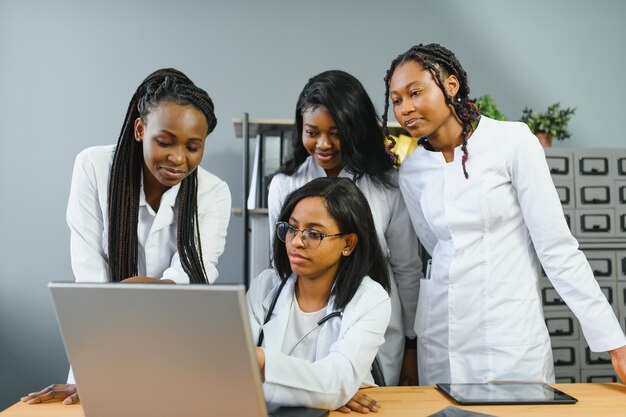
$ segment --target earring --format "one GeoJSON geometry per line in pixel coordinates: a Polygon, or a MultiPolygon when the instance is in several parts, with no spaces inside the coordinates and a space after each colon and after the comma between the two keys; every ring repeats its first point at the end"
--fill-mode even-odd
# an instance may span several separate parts
{"type": "Polygon", "coordinates": [[[344,250],[343,253],[344,256],[346,256],[350,253],[349,252],[348,250],[344,250]]]}

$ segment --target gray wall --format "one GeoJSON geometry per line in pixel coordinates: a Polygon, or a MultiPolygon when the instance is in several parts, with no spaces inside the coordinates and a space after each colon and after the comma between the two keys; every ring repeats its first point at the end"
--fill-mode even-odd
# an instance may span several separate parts
{"type": "MultiPolygon", "coordinates": [[[[625,77],[626,2],[619,0],[428,1],[424,0],[370,1],[357,0],[296,2],[292,0],[238,1],[66,1],[0,0],[0,209],[0,410],[16,401],[21,395],[66,378],[67,364],[46,285],[50,280],[70,280],[68,232],[64,217],[74,156],[85,146],[115,143],[130,96],[142,79],[156,68],[171,66],[179,68],[210,93],[217,105],[218,127],[210,137],[203,166],[229,182],[235,206],[241,206],[241,140],[235,140],[231,118],[247,111],[252,117],[291,118],[297,95],[309,76],[335,67],[352,73],[362,81],[380,110],[384,92],[382,78],[392,58],[417,42],[440,42],[456,52],[468,73],[474,96],[491,93],[509,118],[518,119],[525,104],[540,109],[556,101],[579,108],[570,125],[575,136],[565,145],[581,147],[624,147],[623,124],[625,77]]],[[[241,279],[242,220],[232,217],[225,254],[220,258],[220,280],[233,282],[241,279]]]]}

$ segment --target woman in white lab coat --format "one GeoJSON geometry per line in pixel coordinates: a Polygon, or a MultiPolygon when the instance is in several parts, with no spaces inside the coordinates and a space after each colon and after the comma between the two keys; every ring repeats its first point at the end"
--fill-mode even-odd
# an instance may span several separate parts
{"type": "Polygon", "coordinates": [[[391,312],[387,267],[376,236],[375,227],[365,197],[350,180],[342,178],[317,178],[288,195],[279,214],[275,228],[277,239],[273,241],[274,269],[265,271],[253,280],[247,295],[252,332],[257,342],[257,356],[264,383],[265,400],[280,404],[366,412],[378,410],[378,405],[366,396],[363,401],[356,393],[359,387],[374,382],[368,375],[378,350],[383,343],[391,312]]]}
{"type": "Polygon", "coordinates": [[[610,351],[615,369],[623,380],[626,373],[626,339],[585,258],[569,230],[540,145],[526,125],[516,122],[501,122],[480,116],[469,99],[469,88],[465,72],[452,52],[436,44],[419,45],[396,57],[385,77],[387,92],[383,122],[385,127],[390,101],[397,121],[421,144],[403,163],[400,170],[400,186],[418,237],[432,257],[432,265],[421,283],[416,323],[420,385],[447,382],[484,382],[497,380],[554,381],[554,373],[550,340],[544,321],[539,293],[541,265],[554,286],[580,321],[585,337],[592,351],[610,351]]]}
{"type": "Polygon", "coordinates": [[[379,242],[387,261],[391,283],[392,317],[385,336],[385,343],[379,353],[378,357],[386,385],[396,385],[400,382],[409,385],[416,385],[414,316],[416,311],[419,279],[423,276],[416,235],[408,225],[411,221],[397,184],[397,173],[385,150],[383,137],[374,107],[362,84],[353,76],[342,71],[334,70],[321,73],[310,79],[299,96],[295,113],[296,127],[291,158],[274,177],[270,185],[268,200],[270,231],[274,228],[278,213],[286,195],[315,178],[324,177],[343,177],[351,179],[365,195],[372,212],[379,242]],[[405,354],[405,340],[408,347],[405,354]]]}
{"type": "MultiPolygon", "coordinates": [[[[81,152],[76,158],[67,212],[67,220],[71,233],[71,256],[72,268],[77,282],[99,282],[212,283],[217,277],[217,261],[224,248],[226,232],[230,216],[230,193],[227,184],[199,166],[202,160],[207,136],[216,126],[214,106],[210,97],[181,72],[174,69],[163,69],[150,74],[138,88],[131,100],[117,145],[92,147],[81,152]]],[[[71,372],[67,384],[56,384],[21,399],[31,404],[52,399],[64,400],[68,403],[79,401],[71,372]]]]}

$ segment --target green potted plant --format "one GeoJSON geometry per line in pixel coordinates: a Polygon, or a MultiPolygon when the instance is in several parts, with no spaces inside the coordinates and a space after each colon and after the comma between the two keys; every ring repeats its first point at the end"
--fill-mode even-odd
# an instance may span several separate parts
{"type": "Polygon", "coordinates": [[[475,104],[480,114],[493,119],[503,121],[507,120],[507,118],[497,107],[493,98],[489,95],[484,95],[479,97],[475,100],[475,104]]]}
{"type": "Polygon", "coordinates": [[[576,112],[576,108],[567,108],[561,109],[559,101],[548,107],[547,111],[543,113],[534,113],[532,109],[525,107],[522,116],[520,120],[528,125],[530,129],[538,138],[543,147],[551,147],[553,138],[560,141],[571,137],[571,133],[566,129],[572,115],[576,112]]]}

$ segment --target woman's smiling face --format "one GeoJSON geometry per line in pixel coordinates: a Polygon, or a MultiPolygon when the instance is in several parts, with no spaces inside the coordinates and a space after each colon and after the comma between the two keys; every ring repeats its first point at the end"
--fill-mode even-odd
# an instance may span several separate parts
{"type": "Polygon", "coordinates": [[[205,115],[192,105],[185,105],[169,102],[163,102],[146,116],[145,120],[137,119],[135,123],[135,138],[142,143],[144,166],[144,184],[158,187],[170,187],[176,185],[182,181],[196,169],[202,161],[208,128],[208,123],[205,115]]]}
{"type": "Polygon", "coordinates": [[[318,165],[326,171],[327,176],[337,176],[343,168],[341,149],[341,141],[339,136],[338,129],[333,118],[325,106],[318,106],[302,112],[303,125],[302,138],[302,142],[304,147],[318,165]]]}

